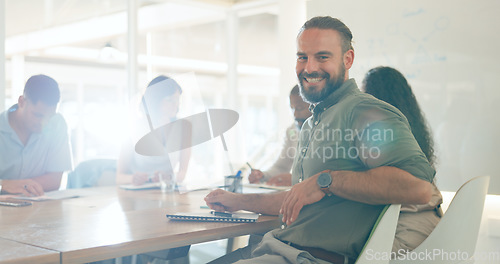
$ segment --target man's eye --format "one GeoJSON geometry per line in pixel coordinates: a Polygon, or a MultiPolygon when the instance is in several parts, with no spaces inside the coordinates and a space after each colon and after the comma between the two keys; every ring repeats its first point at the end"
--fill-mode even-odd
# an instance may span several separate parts
{"type": "Polygon", "coordinates": [[[305,56],[298,56],[297,59],[299,61],[306,61],[307,59],[307,57],[305,56]]]}

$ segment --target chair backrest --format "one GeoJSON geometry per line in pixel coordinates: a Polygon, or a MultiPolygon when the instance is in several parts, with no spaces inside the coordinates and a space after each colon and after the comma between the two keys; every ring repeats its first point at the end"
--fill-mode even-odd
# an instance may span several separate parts
{"type": "Polygon", "coordinates": [[[78,164],[75,169],[68,174],[67,189],[76,188],[85,188],[97,186],[115,185],[116,171],[116,167],[117,161],[114,159],[93,159],[84,161],[78,164]]]}
{"type": "Polygon", "coordinates": [[[486,196],[489,184],[490,176],[480,176],[472,179],[462,185],[455,195],[443,217],[435,228],[431,233],[417,248],[401,259],[391,261],[390,264],[401,263],[461,263],[465,262],[473,256],[475,249],[486,196]]]}
{"type": "Polygon", "coordinates": [[[356,261],[356,264],[374,264],[372,263],[380,264],[384,263],[385,264],[389,263],[392,247],[394,240],[396,228],[399,217],[401,204],[393,204],[386,207],[379,217],[361,253],[356,261]]]}

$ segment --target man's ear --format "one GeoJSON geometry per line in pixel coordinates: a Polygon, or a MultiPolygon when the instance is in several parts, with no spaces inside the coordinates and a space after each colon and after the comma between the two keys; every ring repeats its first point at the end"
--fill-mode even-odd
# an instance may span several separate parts
{"type": "Polygon", "coordinates": [[[354,51],[351,49],[346,52],[345,52],[343,57],[344,63],[346,70],[348,70],[352,67],[354,59],[354,51]]]}
{"type": "Polygon", "coordinates": [[[18,102],[18,106],[20,107],[24,107],[24,106],[26,103],[26,97],[25,99],[23,95],[21,95],[20,97],[19,95],[18,102]]]}

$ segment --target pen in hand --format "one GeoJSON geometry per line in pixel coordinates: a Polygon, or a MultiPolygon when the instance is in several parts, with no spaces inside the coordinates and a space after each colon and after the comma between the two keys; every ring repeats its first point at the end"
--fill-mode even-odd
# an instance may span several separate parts
{"type": "Polygon", "coordinates": [[[263,174],[260,170],[256,169],[253,168],[249,163],[250,162],[246,162],[246,163],[251,170],[251,172],[248,179],[250,183],[256,183],[263,182],[264,179],[263,174]]]}
{"type": "Polygon", "coordinates": [[[23,187],[23,189],[29,194],[25,195],[27,194],[24,195],[28,197],[36,196],[28,190],[28,185],[25,184],[23,187]]]}

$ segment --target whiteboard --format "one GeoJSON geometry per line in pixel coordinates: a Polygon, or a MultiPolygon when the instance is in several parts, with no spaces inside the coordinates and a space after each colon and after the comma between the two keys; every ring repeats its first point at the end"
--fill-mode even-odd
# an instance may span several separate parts
{"type": "Polygon", "coordinates": [[[500,0],[464,1],[443,0],[439,1],[423,0],[416,1],[362,0],[339,1],[312,0],[307,2],[307,18],[326,14],[340,19],[352,30],[355,53],[355,61],[349,75],[360,85],[365,73],[371,68],[382,65],[394,67],[404,74],[412,87],[429,123],[434,136],[437,159],[437,184],[440,189],[446,191],[455,191],[470,178],[481,175],[491,175],[490,193],[500,194],[500,119],[497,108],[500,103],[500,16],[500,0]]]}

